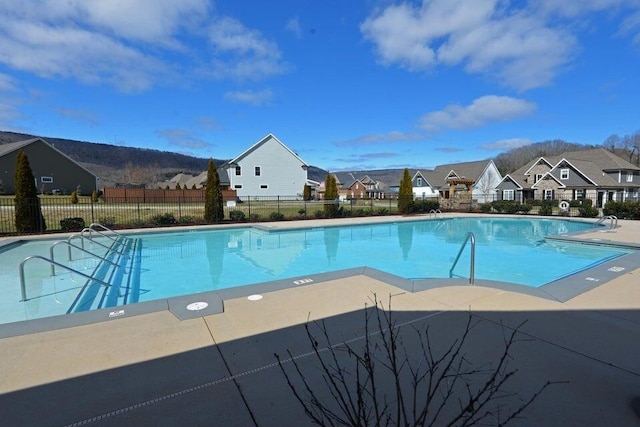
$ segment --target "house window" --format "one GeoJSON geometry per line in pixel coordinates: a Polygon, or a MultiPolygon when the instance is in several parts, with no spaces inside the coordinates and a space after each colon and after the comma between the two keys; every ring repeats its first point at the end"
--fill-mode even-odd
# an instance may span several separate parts
{"type": "Polygon", "coordinates": [[[510,190],[503,190],[503,200],[514,200],[515,198],[515,193],[513,189],[508,189],[510,190]]]}
{"type": "Polygon", "coordinates": [[[547,200],[551,200],[553,199],[553,195],[554,191],[553,189],[545,189],[544,192],[544,199],[547,200]]]}
{"type": "Polygon", "coordinates": [[[255,176],[261,176],[261,167],[259,166],[255,166],[254,171],[255,176]]]}
{"type": "Polygon", "coordinates": [[[542,179],[543,174],[535,174],[534,183],[535,183],[542,179]]]}
{"type": "Polygon", "coordinates": [[[235,175],[237,176],[241,176],[241,166],[236,166],[235,169],[235,175]]]}
{"type": "Polygon", "coordinates": [[[236,184],[235,186],[234,184],[234,189],[241,189],[243,188],[242,184],[236,184]]]}
{"type": "Polygon", "coordinates": [[[53,177],[47,176],[42,176],[41,178],[41,182],[46,184],[50,184],[54,182],[53,179],[53,177]]]}
{"type": "Polygon", "coordinates": [[[626,175],[626,182],[633,182],[633,173],[631,172],[627,172],[626,175]]]}
{"type": "Polygon", "coordinates": [[[263,184],[259,186],[261,187],[259,188],[264,189],[268,189],[268,185],[264,184],[263,184]]]}
{"type": "Polygon", "coordinates": [[[421,187],[423,185],[422,182],[422,178],[418,177],[416,182],[418,187],[421,187]]]}
{"type": "Polygon", "coordinates": [[[560,179],[565,180],[569,179],[569,169],[561,169],[560,174],[560,179]]]}

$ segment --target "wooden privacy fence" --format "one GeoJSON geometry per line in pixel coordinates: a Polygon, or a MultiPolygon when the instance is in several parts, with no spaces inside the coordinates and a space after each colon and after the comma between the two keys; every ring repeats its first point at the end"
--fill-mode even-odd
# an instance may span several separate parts
{"type": "MultiPolygon", "coordinates": [[[[103,199],[105,202],[126,203],[153,203],[176,202],[205,202],[205,189],[183,189],[179,190],[173,189],[152,189],[130,188],[103,188],[103,199]]],[[[222,190],[223,202],[237,199],[237,194],[235,190],[222,190]]]]}

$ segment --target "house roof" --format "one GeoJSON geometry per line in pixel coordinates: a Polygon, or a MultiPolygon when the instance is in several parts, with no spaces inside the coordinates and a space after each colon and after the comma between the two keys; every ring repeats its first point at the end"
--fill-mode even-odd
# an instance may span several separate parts
{"type": "Polygon", "coordinates": [[[292,155],[301,162],[304,166],[308,167],[308,164],[303,160],[294,152],[277,138],[272,134],[270,133],[264,137],[246,150],[236,157],[228,161],[221,166],[223,168],[227,168],[232,164],[238,162],[251,153],[257,149],[271,139],[275,140],[275,141],[281,145],[292,155]]]}
{"type": "Polygon", "coordinates": [[[78,166],[95,177],[99,177],[95,173],[85,167],[81,164],[70,157],[42,138],[33,138],[31,139],[3,144],[0,145],[0,158],[10,153],[37,142],[41,142],[43,143],[78,166]]]}
{"type": "Polygon", "coordinates": [[[436,188],[445,186],[448,187],[447,178],[453,175],[462,178],[472,179],[476,181],[480,178],[489,165],[494,162],[490,160],[484,160],[468,162],[440,165],[432,170],[421,170],[420,173],[430,184],[436,188]]]}
{"type": "Polygon", "coordinates": [[[568,152],[563,153],[557,156],[553,156],[541,157],[534,159],[512,173],[510,176],[514,182],[524,188],[531,188],[533,184],[533,180],[525,181],[526,177],[533,166],[542,160],[548,164],[553,169],[565,161],[576,169],[596,185],[600,187],[609,187],[613,186],[618,187],[628,185],[625,183],[620,183],[615,179],[605,173],[607,171],[623,170],[630,171],[640,171],[639,168],[603,148],[592,149],[568,152]]]}

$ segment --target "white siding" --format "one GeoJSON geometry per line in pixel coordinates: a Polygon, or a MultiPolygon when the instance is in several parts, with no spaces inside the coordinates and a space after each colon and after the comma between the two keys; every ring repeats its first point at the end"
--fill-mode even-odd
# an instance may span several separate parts
{"type": "Polygon", "coordinates": [[[502,180],[502,177],[495,165],[491,162],[477,181],[474,186],[473,191],[472,198],[476,200],[480,203],[490,202],[495,200],[496,190],[497,187],[502,180]]]}
{"type": "Polygon", "coordinates": [[[239,197],[270,196],[295,196],[302,195],[303,189],[307,179],[307,171],[303,167],[304,163],[275,138],[269,136],[266,140],[249,152],[236,162],[242,169],[242,176],[236,176],[234,166],[229,169],[229,173],[231,188],[236,190],[239,197]],[[255,176],[255,166],[260,166],[260,176],[255,176]],[[242,184],[242,188],[235,187],[242,184]]]}

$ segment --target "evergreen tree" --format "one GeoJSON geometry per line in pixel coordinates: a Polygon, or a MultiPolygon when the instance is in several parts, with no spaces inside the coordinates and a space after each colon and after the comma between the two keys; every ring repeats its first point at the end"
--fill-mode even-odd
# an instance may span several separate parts
{"type": "Polygon", "coordinates": [[[337,215],[338,209],[338,205],[337,201],[339,197],[339,195],[336,178],[333,174],[327,173],[325,181],[325,186],[324,201],[325,199],[324,210],[326,217],[333,217],[337,215]]]}
{"type": "Polygon", "coordinates": [[[15,177],[15,224],[17,231],[21,233],[42,231],[46,230],[46,224],[41,209],[40,200],[37,194],[37,190],[33,173],[26,155],[23,151],[19,151],[17,157],[15,177]]]}
{"type": "Polygon", "coordinates": [[[414,200],[412,182],[409,170],[405,168],[400,184],[398,199],[398,210],[402,213],[407,214],[413,211],[414,204],[414,200]]]}
{"type": "Polygon", "coordinates": [[[213,159],[210,159],[208,164],[206,189],[205,196],[205,209],[204,220],[208,223],[218,223],[223,221],[224,215],[222,193],[220,189],[220,179],[213,159]]]}
{"type": "Polygon", "coordinates": [[[310,186],[305,184],[303,188],[303,200],[307,201],[311,200],[311,188],[310,186]]]}

